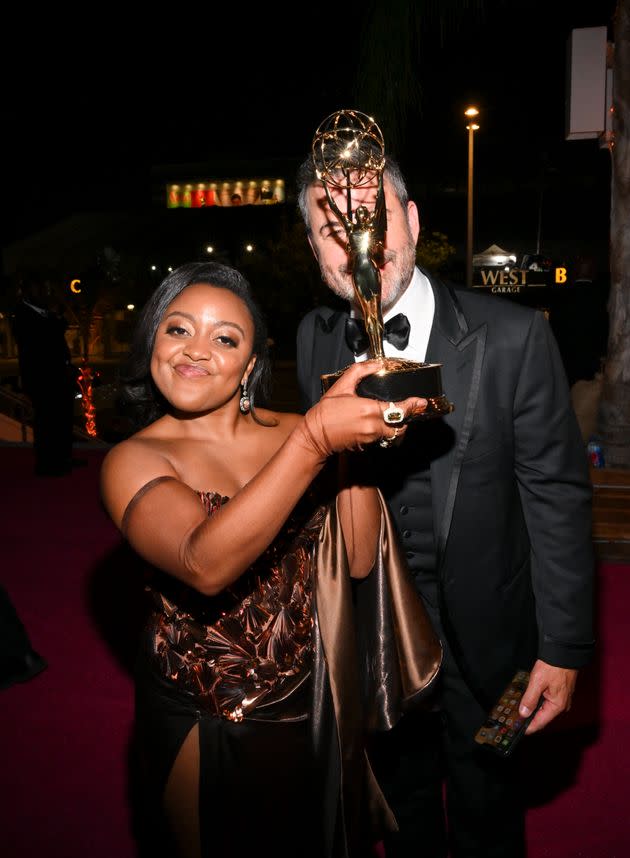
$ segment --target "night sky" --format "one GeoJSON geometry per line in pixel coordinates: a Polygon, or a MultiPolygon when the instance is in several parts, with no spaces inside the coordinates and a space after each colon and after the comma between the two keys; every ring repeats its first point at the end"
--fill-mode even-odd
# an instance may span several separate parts
{"type": "MultiPolygon", "coordinates": [[[[320,120],[340,107],[364,107],[353,103],[358,66],[361,23],[372,4],[351,2],[344,4],[300,5],[300,22],[281,16],[272,3],[254,14],[240,5],[235,13],[181,11],[131,24],[122,14],[100,6],[81,19],[39,21],[38,32],[27,39],[18,25],[12,38],[23,40],[20,62],[10,61],[5,77],[10,83],[5,101],[4,245],[75,211],[132,208],[150,196],[151,168],[162,163],[208,162],[228,156],[251,160],[273,157],[298,158],[308,151],[312,135],[320,120]]],[[[466,136],[462,111],[471,100],[483,110],[476,142],[476,164],[481,187],[540,173],[591,176],[599,222],[608,195],[609,156],[593,142],[564,142],[565,57],[567,37],[573,27],[611,25],[614,0],[576,2],[487,0],[483,15],[475,9],[446,22],[443,37],[429,18],[422,29],[417,68],[423,99],[409,120],[404,142],[395,153],[416,190],[431,200],[431,182],[462,187],[466,172],[466,136]]],[[[429,225],[440,229],[439,210],[429,225]]],[[[444,1],[440,6],[447,11],[457,4],[444,1]]]]}

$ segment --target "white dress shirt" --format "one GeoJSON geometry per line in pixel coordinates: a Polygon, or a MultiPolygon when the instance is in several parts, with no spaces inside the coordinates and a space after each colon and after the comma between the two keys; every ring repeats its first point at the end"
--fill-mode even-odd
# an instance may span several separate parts
{"type": "MultiPolygon", "coordinates": [[[[414,271],[410,284],[394,305],[390,307],[384,315],[383,319],[384,323],[397,314],[402,313],[407,316],[410,324],[410,334],[408,344],[404,350],[399,350],[388,341],[384,339],[384,352],[386,357],[398,357],[424,363],[435,310],[435,300],[432,288],[428,279],[417,267],[414,271]]],[[[355,362],[367,360],[367,351],[355,356],[355,362]]],[[[353,309],[350,316],[360,318],[360,313],[353,309]]]]}

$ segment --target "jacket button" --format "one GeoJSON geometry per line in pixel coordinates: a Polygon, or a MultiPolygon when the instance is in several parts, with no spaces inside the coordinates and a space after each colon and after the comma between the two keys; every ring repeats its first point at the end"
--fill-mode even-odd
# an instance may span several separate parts
{"type": "Polygon", "coordinates": [[[411,536],[411,532],[410,530],[407,530],[403,531],[403,536],[404,538],[408,538],[411,536]]]}
{"type": "Polygon", "coordinates": [[[402,515],[406,515],[408,512],[408,507],[403,505],[403,506],[400,507],[400,512],[402,515]]]}
{"type": "Polygon", "coordinates": [[[415,556],[415,552],[411,551],[407,551],[406,553],[406,557],[410,559],[414,557],[415,556]]]}

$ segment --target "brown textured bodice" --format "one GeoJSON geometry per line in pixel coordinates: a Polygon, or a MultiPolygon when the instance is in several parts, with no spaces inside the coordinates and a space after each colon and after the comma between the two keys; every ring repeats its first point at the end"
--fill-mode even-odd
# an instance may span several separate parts
{"type": "MultiPolygon", "coordinates": [[[[310,672],[312,652],[311,576],[312,550],[324,517],[323,507],[308,517],[296,510],[270,546],[238,580],[217,597],[206,597],[168,576],[157,573],[148,590],[152,594],[154,609],[147,628],[149,650],[153,664],[163,678],[212,714],[236,721],[255,712],[253,718],[273,712],[277,703],[286,699],[307,680],[310,672]]],[[[197,492],[210,516],[230,499],[212,492],[197,492]]]]}

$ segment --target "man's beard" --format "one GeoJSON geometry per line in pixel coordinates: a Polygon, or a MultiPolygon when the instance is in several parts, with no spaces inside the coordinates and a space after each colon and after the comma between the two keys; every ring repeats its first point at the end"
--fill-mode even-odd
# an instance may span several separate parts
{"type": "MultiPolygon", "coordinates": [[[[415,264],[416,254],[415,245],[410,235],[410,239],[399,252],[388,251],[384,253],[386,275],[382,283],[382,308],[384,312],[396,302],[407,288],[411,281],[415,264]]],[[[347,263],[335,269],[330,266],[325,266],[318,260],[323,281],[336,295],[352,304],[357,304],[350,268],[347,263]]]]}

